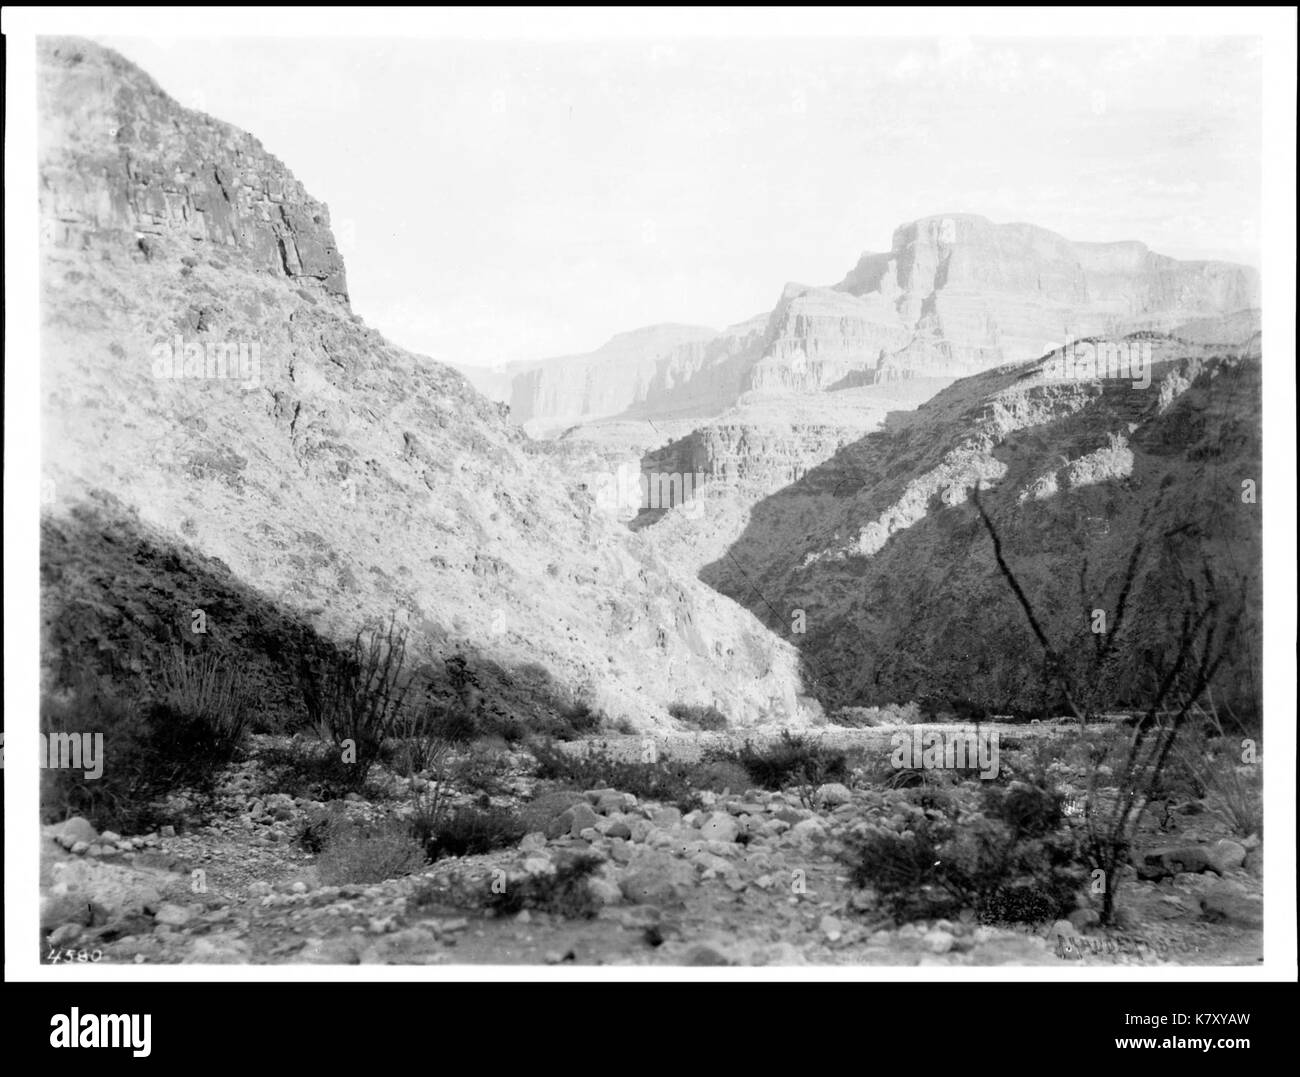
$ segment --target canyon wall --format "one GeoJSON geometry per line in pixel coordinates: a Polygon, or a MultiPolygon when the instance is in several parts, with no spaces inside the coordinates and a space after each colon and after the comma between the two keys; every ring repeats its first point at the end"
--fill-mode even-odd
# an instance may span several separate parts
{"type": "Polygon", "coordinates": [[[326,209],[249,135],[178,105],[137,67],[87,40],[45,39],[39,48],[42,379],[43,652],[52,662],[63,644],[88,647],[83,663],[142,679],[157,671],[137,653],[109,663],[110,641],[212,648],[243,665],[263,662],[285,644],[268,626],[287,617],[336,642],[395,617],[410,633],[410,653],[425,663],[464,653],[526,722],[539,707],[579,699],[638,728],[671,723],[665,709],[675,701],[716,703],[740,725],[762,720],[773,698],[794,701],[801,690],[797,653],[742,607],[661,558],[651,545],[599,510],[567,459],[533,443],[455,370],[392,345],[351,311],[326,209]],[[195,606],[211,614],[202,639],[189,630],[195,606]],[[236,593],[276,616],[233,611],[236,593]],[[187,567],[200,564],[222,585],[204,583],[187,567]]]}

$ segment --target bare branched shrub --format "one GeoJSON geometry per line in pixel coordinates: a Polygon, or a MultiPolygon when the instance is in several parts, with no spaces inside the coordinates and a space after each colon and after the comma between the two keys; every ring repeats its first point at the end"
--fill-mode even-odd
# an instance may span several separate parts
{"type": "MultiPolygon", "coordinates": [[[[1121,870],[1127,863],[1134,836],[1150,803],[1156,799],[1177,738],[1205,694],[1226,655],[1225,642],[1231,638],[1241,612],[1226,615],[1209,565],[1203,568],[1201,581],[1187,580],[1178,629],[1172,648],[1149,646],[1142,650],[1154,690],[1122,748],[1122,755],[1112,767],[1109,750],[1089,754],[1083,818],[1083,847],[1092,867],[1104,873],[1102,922],[1112,924],[1121,870]],[[1108,793],[1100,780],[1105,773],[1113,777],[1114,793],[1108,793]]],[[[1067,650],[1054,645],[1003,554],[1001,538],[981,501],[978,485],[972,499],[992,541],[997,567],[1019,603],[1043,653],[1046,677],[1059,691],[1083,730],[1098,717],[1116,681],[1118,649],[1145,547],[1143,539],[1151,507],[1143,514],[1137,540],[1126,567],[1108,631],[1094,634],[1091,647],[1067,650]],[[1065,655],[1083,652],[1083,661],[1070,662],[1065,655]]],[[[1080,596],[1085,616],[1091,603],[1087,601],[1087,561],[1080,571],[1080,596]]]]}
{"type": "Polygon", "coordinates": [[[298,671],[298,683],[310,721],[321,739],[343,749],[346,741],[354,753],[354,781],[357,787],[363,784],[370,765],[378,758],[386,738],[392,735],[401,717],[411,680],[403,675],[406,658],[406,629],[397,627],[395,617],[390,619],[387,629],[359,630],[348,650],[332,651],[302,661],[298,671]]]}

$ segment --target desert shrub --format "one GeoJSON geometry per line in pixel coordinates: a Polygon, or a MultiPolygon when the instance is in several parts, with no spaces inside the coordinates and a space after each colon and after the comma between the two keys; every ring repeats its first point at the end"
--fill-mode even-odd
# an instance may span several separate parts
{"type": "Polygon", "coordinates": [[[253,714],[253,700],[238,669],[215,654],[188,654],[179,648],[174,648],[163,671],[162,701],[176,713],[205,728],[209,751],[231,761],[242,746],[253,714]]]}
{"type": "Polygon", "coordinates": [[[427,860],[432,861],[445,857],[476,855],[516,845],[525,833],[524,821],[514,811],[499,807],[464,807],[450,810],[431,820],[426,816],[417,816],[412,831],[427,860]]]}
{"type": "Polygon", "coordinates": [[[699,705],[675,703],[668,707],[669,714],[694,729],[705,731],[719,731],[728,728],[728,720],[720,710],[711,705],[699,705]]]}
{"type": "Polygon", "coordinates": [[[505,779],[512,774],[512,761],[499,751],[486,745],[475,745],[468,749],[465,754],[449,764],[449,780],[456,789],[468,793],[485,793],[491,796],[502,795],[506,790],[505,779]]]}
{"type": "Polygon", "coordinates": [[[603,720],[602,714],[585,700],[578,700],[563,708],[560,713],[563,723],[563,729],[569,740],[595,732],[601,727],[603,720]]]}
{"type": "Polygon", "coordinates": [[[1082,853],[1070,830],[1061,826],[1061,797],[1052,790],[1015,783],[984,789],[979,810],[963,810],[954,791],[926,787],[907,791],[902,828],[873,824],[858,825],[846,836],[844,857],[854,886],[875,888],[884,908],[900,921],[951,915],[970,907],[986,922],[1036,922],[1066,915],[1074,906],[1074,895],[1086,877],[1082,853]]]}
{"type": "Polygon", "coordinates": [[[350,740],[356,763],[350,774],[357,787],[364,783],[370,765],[378,759],[386,738],[391,735],[403,709],[410,681],[402,675],[406,656],[406,631],[398,628],[393,617],[386,630],[359,630],[348,650],[325,649],[310,658],[302,658],[296,674],[308,718],[322,740],[340,747],[350,740]]]}
{"type": "Polygon", "coordinates": [[[321,854],[331,841],[350,825],[340,805],[336,804],[330,808],[313,810],[300,825],[296,837],[297,843],[306,851],[314,855],[321,854]]]}
{"type": "Polygon", "coordinates": [[[567,752],[548,742],[539,741],[529,747],[535,761],[536,776],[542,780],[558,782],[578,789],[612,788],[635,795],[638,799],[653,800],[674,804],[687,812],[701,805],[694,783],[699,774],[698,765],[674,760],[662,755],[654,762],[641,762],[615,758],[605,747],[596,747],[584,752],[567,752]]]}
{"type": "Polygon", "coordinates": [[[638,731],[634,722],[624,714],[612,719],[607,719],[606,725],[609,730],[613,732],[625,735],[635,735],[638,731]]]}
{"type": "Polygon", "coordinates": [[[330,826],[325,844],[317,860],[317,868],[321,881],[327,885],[370,884],[409,874],[419,868],[424,862],[424,851],[406,825],[395,819],[379,823],[362,825],[339,822],[330,826]]]}
{"type": "MultiPolygon", "coordinates": [[[[161,802],[167,795],[188,791],[209,802],[218,776],[237,753],[243,741],[244,723],[230,719],[231,711],[210,709],[203,697],[179,699],[177,703],[147,698],[121,698],[94,678],[84,677],[69,692],[42,700],[41,731],[56,753],[66,734],[81,734],[102,734],[102,773],[96,778],[85,777],[86,766],[75,768],[52,767],[42,770],[42,809],[46,819],[82,814],[99,828],[134,834],[148,831],[165,822],[175,822],[161,802]]],[[[243,689],[235,682],[232,689],[237,699],[243,689]]]]}
{"type": "MultiPolygon", "coordinates": [[[[1184,741],[1179,743],[1172,754],[1177,765],[1175,773],[1185,776],[1182,791],[1189,785],[1200,792],[1196,799],[1205,799],[1210,811],[1226,823],[1238,837],[1263,833],[1262,772],[1258,763],[1248,763],[1247,759],[1258,759],[1261,749],[1258,737],[1251,737],[1252,755],[1244,752],[1245,740],[1227,733],[1223,719],[1215,705],[1212,693],[1207,693],[1207,703],[1197,711],[1198,723],[1184,733],[1184,741]]],[[[1167,766],[1161,776],[1163,786],[1171,767],[1167,766]]]]}
{"type": "Polygon", "coordinates": [[[770,745],[758,747],[748,740],[739,750],[721,749],[708,754],[710,761],[724,760],[737,763],[745,769],[754,784],[765,789],[777,791],[791,785],[816,786],[826,782],[843,781],[850,775],[846,752],[813,743],[801,736],[783,729],[778,740],[770,745]]]}
{"type": "Polygon", "coordinates": [[[505,891],[487,894],[485,905],[500,915],[514,914],[524,909],[542,910],[567,918],[593,918],[601,907],[591,894],[588,884],[590,876],[598,870],[603,862],[600,857],[587,853],[562,855],[557,859],[554,873],[538,873],[506,886],[505,891]]]}
{"type": "Polygon", "coordinates": [[[494,707],[487,706],[479,717],[481,738],[500,741],[508,745],[518,744],[526,739],[532,732],[527,724],[516,716],[494,707]]]}
{"type": "Polygon", "coordinates": [[[927,771],[921,768],[890,768],[883,782],[884,786],[890,789],[907,789],[927,785],[927,771]]]}
{"type": "MultiPolygon", "coordinates": [[[[341,748],[296,737],[285,745],[267,745],[257,753],[264,775],[262,784],[266,789],[305,799],[327,801],[337,800],[358,789],[356,764],[345,760],[341,748]]],[[[365,788],[364,780],[359,787],[365,788]]]]}
{"type": "Polygon", "coordinates": [[[693,785],[697,788],[719,793],[726,792],[738,794],[748,791],[753,785],[748,770],[736,762],[725,759],[703,760],[694,766],[691,771],[693,785]]]}

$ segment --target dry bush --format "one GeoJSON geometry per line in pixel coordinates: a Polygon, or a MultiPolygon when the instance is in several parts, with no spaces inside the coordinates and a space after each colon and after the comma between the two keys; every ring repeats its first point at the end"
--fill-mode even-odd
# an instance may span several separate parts
{"type": "Polygon", "coordinates": [[[317,869],[321,880],[325,885],[371,884],[406,875],[420,868],[425,860],[424,851],[407,825],[396,820],[389,820],[379,824],[363,825],[340,823],[331,828],[322,851],[317,859],[317,869]]]}

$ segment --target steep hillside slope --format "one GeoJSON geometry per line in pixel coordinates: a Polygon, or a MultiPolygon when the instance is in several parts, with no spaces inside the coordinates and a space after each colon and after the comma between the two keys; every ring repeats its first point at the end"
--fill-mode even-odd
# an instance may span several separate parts
{"type": "MultiPolygon", "coordinates": [[[[1250,709],[1259,701],[1261,521],[1256,500],[1261,467],[1260,362],[1256,335],[1245,345],[1194,343],[1167,336],[1150,338],[1153,378],[1145,389],[1131,380],[1063,380],[1051,368],[1053,356],[960,380],[911,415],[899,416],[753,506],[729,484],[705,487],[704,505],[691,520],[675,509],[653,532],[666,556],[710,558],[700,577],[745,604],[800,646],[823,701],[867,703],[922,698],[937,704],[961,699],[993,711],[1050,709],[1055,701],[1045,696],[1041,656],[1014,598],[996,569],[989,540],[969,498],[977,483],[1005,543],[1006,555],[1059,648],[1091,648],[1090,611],[1101,608],[1113,616],[1129,555],[1139,541],[1144,544],[1121,651],[1127,660],[1113,702],[1139,702],[1151,686],[1144,680],[1151,656],[1170,651],[1188,582],[1243,614],[1219,682],[1219,697],[1250,709]],[[744,523],[729,539],[717,520],[744,523]]],[[[1213,335],[1202,323],[1194,333],[1203,341],[1213,335]]],[[[1240,325],[1227,327],[1227,336],[1241,338],[1240,325]]]]}
{"type": "Polygon", "coordinates": [[[668,720],[663,709],[676,699],[714,701],[738,722],[758,720],[775,697],[793,706],[800,690],[796,653],[744,610],[660,558],[649,544],[600,512],[570,472],[537,448],[452,369],[393,346],[349,310],[345,275],[324,208],[250,135],[181,107],[121,56],[88,42],[50,38],[40,43],[43,469],[47,484],[43,561],[46,636],[75,609],[101,626],[145,622],[162,642],[178,639],[190,624],[193,587],[147,586],[137,570],[147,564],[156,584],[196,559],[211,568],[227,597],[246,587],[276,611],[336,638],[350,638],[359,625],[395,614],[413,630],[413,650],[430,661],[463,650],[507,673],[524,672],[640,726],[668,720]],[[152,552],[129,573],[83,565],[86,532],[106,557],[146,541],[152,552]],[[77,572],[63,570],[79,548],[77,572]]]}

